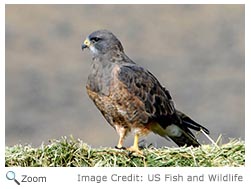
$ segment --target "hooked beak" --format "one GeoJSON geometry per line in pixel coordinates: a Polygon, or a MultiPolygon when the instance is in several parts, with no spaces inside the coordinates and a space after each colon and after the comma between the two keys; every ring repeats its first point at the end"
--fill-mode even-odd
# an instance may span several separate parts
{"type": "Polygon", "coordinates": [[[89,39],[87,37],[82,45],[82,50],[86,49],[84,48],[89,48],[89,47],[91,43],[89,39]]]}

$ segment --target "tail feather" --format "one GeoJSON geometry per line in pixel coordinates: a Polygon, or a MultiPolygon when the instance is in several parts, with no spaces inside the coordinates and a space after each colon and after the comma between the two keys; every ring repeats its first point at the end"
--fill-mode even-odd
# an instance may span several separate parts
{"type": "Polygon", "coordinates": [[[167,131],[167,136],[171,139],[179,146],[184,146],[184,145],[197,147],[201,145],[200,144],[197,140],[193,133],[189,130],[192,129],[198,131],[199,131],[202,129],[205,133],[209,134],[209,130],[194,121],[183,113],[179,111],[177,111],[177,116],[179,120],[172,125],[168,126],[165,130],[167,131]]]}
{"type": "Polygon", "coordinates": [[[176,143],[179,147],[187,145],[185,146],[191,146],[196,147],[200,146],[200,144],[194,136],[188,135],[184,133],[182,133],[179,137],[173,136],[169,136],[170,139],[176,143]]]}
{"type": "Polygon", "coordinates": [[[194,121],[189,117],[183,113],[179,111],[176,111],[176,112],[178,116],[181,120],[181,124],[183,124],[183,126],[190,128],[194,130],[199,131],[202,129],[205,133],[209,134],[209,130],[201,125],[194,121]]]}

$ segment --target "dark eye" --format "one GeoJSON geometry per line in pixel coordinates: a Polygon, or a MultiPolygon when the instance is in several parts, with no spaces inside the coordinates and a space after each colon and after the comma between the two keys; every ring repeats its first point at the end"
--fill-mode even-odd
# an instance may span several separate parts
{"type": "Polygon", "coordinates": [[[95,43],[100,40],[102,39],[98,37],[92,37],[90,40],[94,43],[95,43]]]}

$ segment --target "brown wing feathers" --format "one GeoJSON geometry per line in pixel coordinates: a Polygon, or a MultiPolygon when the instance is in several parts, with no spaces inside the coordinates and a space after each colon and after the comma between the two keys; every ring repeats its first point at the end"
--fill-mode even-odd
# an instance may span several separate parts
{"type": "Polygon", "coordinates": [[[210,133],[207,129],[194,121],[183,113],[175,109],[171,96],[168,90],[161,86],[157,79],[148,71],[143,68],[138,66],[134,64],[129,64],[121,67],[118,77],[126,86],[129,92],[137,97],[144,102],[145,106],[145,110],[149,116],[149,121],[156,121],[164,129],[173,124],[177,125],[182,131],[181,135],[176,137],[174,136],[169,136],[176,144],[180,146],[187,145],[198,146],[199,144],[192,132],[188,129],[190,128],[198,131],[202,128],[206,133],[210,133]]]}

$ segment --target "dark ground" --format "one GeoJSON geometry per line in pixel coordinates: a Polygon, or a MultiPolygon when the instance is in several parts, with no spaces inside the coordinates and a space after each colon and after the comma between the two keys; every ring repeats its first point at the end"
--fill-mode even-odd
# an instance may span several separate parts
{"type": "MultiPolygon", "coordinates": [[[[91,59],[89,52],[81,52],[81,44],[87,35],[95,30],[105,28],[112,31],[123,43],[127,55],[137,63],[149,69],[158,78],[161,83],[169,89],[173,97],[177,108],[186,113],[210,130],[212,138],[216,139],[221,133],[225,142],[229,138],[239,138],[244,139],[245,127],[245,103],[244,98],[245,88],[244,13],[244,5],[6,5],[6,145],[10,146],[16,143],[38,145],[50,139],[72,134],[75,138],[79,138],[93,146],[113,146],[117,144],[118,135],[107,123],[87,96],[85,89],[85,83],[90,69],[91,59]]],[[[146,142],[161,146],[165,145],[172,146],[173,144],[153,134],[146,138],[146,142]]],[[[208,143],[208,139],[201,138],[202,143],[208,143]]],[[[126,144],[128,145],[132,143],[131,137],[126,144]]]]}

